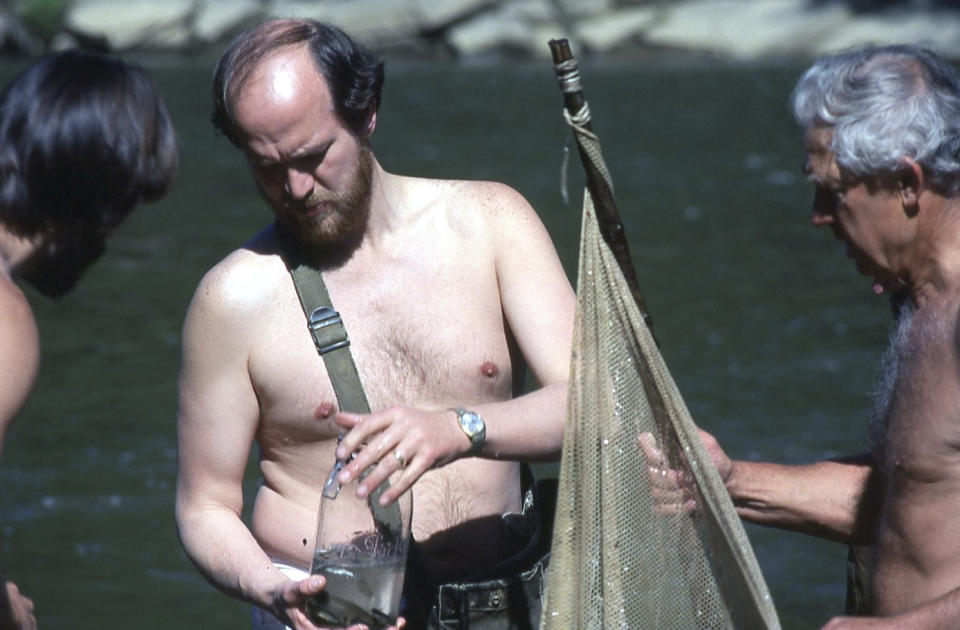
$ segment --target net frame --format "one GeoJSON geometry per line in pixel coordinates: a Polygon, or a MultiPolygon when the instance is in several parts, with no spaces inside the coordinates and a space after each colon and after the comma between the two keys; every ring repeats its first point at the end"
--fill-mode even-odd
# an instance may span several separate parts
{"type": "Polygon", "coordinates": [[[578,628],[640,628],[662,630],[721,629],[780,630],[779,620],[746,533],[657,346],[648,314],[638,287],[613,196],[612,182],[590,123],[590,110],[582,95],[578,68],[565,39],[550,42],[566,107],[564,115],[574,135],[586,174],[569,397],[550,564],[540,628],[547,630],[578,628]]]}

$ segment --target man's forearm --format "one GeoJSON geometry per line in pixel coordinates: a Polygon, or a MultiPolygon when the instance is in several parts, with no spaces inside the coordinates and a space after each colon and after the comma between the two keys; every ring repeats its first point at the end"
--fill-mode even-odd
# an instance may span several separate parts
{"type": "Polygon", "coordinates": [[[187,554],[204,576],[216,587],[229,595],[272,611],[274,604],[273,598],[281,584],[288,580],[276,568],[241,520],[233,512],[223,509],[206,508],[193,510],[178,510],[177,521],[181,541],[187,554]]]}
{"type": "Polygon", "coordinates": [[[901,628],[915,630],[956,630],[960,617],[960,587],[929,602],[922,604],[894,617],[897,621],[902,621],[901,628]]]}
{"type": "Polygon", "coordinates": [[[876,511],[869,509],[875,499],[871,490],[873,469],[864,457],[842,461],[825,461],[808,465],[794,466],[742,461],[734,462],[732,474],[727,482],[727,488],[740,516],[748,521],[848,543],[863,540],[870,528],[863,515],[876,511]]]}
{"type": "Polygon", "coordinates": [[[830,620],[821,630],[955,630],[960,616],[960,587],[930,601],[893,616],[883,617],[837,617],[830,620]]]}
{"type": "Polygon", "coordinates": [[[550,384],[511,400],[481,405],[476,409],[487,421],[487,434],[483,454],[496,459],[526,461],[551,461],[557,459],[562,448],[567,399],[567,382],[550,384]]]}

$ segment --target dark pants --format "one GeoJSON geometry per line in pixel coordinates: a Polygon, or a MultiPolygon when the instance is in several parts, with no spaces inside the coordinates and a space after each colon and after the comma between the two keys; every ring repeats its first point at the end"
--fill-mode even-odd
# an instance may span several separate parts
{"type": "Polygon", "coordinates": [[[501,522],[503,535],[511,541],[515,552],[482,575],[468,576],[463,582],[432,584],[420,563],[415,543],[411,548],[405,580],[404,607],[400,614],[407,619],[407,627],[412,629],[445,630],[533,630],[539,627],[552,532],[556,490],[555,479],[535,484],[525,469],[523,515],[505,515],[501,522]]]}
{"type": "Polygon", "coordinates": [[[431,630],[533,630],[539,627],[545,584],[544,577],[548,557],[544,557],[528,570],[514,577],[463,584],[447,584],[437,587],[428,618],[426,627],[431,630]]]}

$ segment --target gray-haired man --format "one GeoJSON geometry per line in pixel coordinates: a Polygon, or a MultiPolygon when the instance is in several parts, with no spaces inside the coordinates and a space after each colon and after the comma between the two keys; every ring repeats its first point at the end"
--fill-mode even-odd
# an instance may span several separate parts
{"type": "Polygon", "coordinates": [[[866,543],[874,548],[866,594],[866,612],[876,617],[834,617],[824,630],[864,628],[956,628],[960,622],[960,541],[955,520],[960,511],[960,194],[960,90],[954,68],[931,52],[909,46],[869,47],[820,59],[802,76],[793,94],[793,110],[804,131],[806,155],[804,170],[815,189],[812,222],[815,227],[829,227],[862,274],[873,278],[873,292],[896,295],[898,322],[887,355],[872,427],[872,447],[869,455],[802,466],[730,461],[709,434],[704,436],[740,514],[744,519],[855,544],[866,543]]]}

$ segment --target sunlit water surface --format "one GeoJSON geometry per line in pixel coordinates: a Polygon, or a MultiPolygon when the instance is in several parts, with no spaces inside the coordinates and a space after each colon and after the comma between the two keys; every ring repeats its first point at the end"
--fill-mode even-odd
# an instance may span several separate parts
{"type": "MultiPolygon", "coordinates": [[[[611,169],[637,269],[666,359],[697,422],[716,433],[734,457],[799,463],[863,449],[869,396],[890,318],[884,299],[874,297],[828,233],[811,229],[808,219],[811,193],[799,172],[800,141],[786,108],[788,93],[803,65],[730,66],[708,61],[583,62],[586,91],[611,169]]],[[[43,367],[36,391],[10,436],[0,472],[0,557],[6,570],[36,600],[42,628],[234,629],[248,626],[248,607],[217,592],[206,583],[182,553],[174,528],[175,414],[180,325],[191,294],[203,272],[269,220],[238,154],[207,123],[211,59],[144,58],[166,97],[181,138],[183,172],[173,195],[136,212],[111,242],[109,252],[74,294],[56,304],[31,296],[43,336],[43,367]]],[[[463,66],[388,60],[388,79],[373,148],[387,170],[427,176],[503,180],[520,190],[540,212],[573,279],[579,227],[579,173],[571,167],[571,205],[562,203],[558,185],[565,132],[551,67],[537,63],[463,66]]],[[[749,526],[748,531],[786,629],[816,628],[842,607],[845,548],[798,535],[749,526]]],[[[248,503],[257,480],[251,466],[248,503]]],[[[4,81],[18,64],[2,65],[4,81]]]]}

